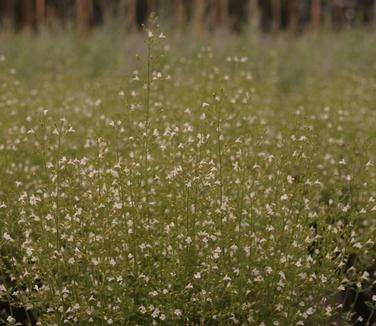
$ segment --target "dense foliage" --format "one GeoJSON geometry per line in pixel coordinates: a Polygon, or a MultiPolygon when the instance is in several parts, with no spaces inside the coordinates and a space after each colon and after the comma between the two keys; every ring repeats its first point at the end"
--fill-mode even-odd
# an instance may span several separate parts
{"type": "MultiPolygon", "coordinates": [[[[204,45],[189,46],[170,40],[155,30],[142,39],[138,36],[109,35],[106,31],[97,31],[85,40],[67,34],[47,35],[1,35],[0,51],[0,301],[3,307],[0,317],[14,324],[14,311],[25,308],[30,322],[35,318],[42,325],[146,325],[150,324],[261,325],[343,325],[352,318],[340,308],[341,293],[354,284],[358,294],[370,289],[374,281],[376,220],[376,35],[353,32],[339,35],[307,36],[299,40],[243,38],[203,40],[204,45]]],[[[371,312],[376,300],[374,295],[368,303],[371,312]]]]}

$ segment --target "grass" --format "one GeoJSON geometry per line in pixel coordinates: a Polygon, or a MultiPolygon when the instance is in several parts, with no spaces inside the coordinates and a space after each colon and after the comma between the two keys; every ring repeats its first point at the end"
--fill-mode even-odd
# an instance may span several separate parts
{"type": "MultiPolygon", "coordinates": [[[[0,92],[0,299],[11,303],[12,311],[25,306],[42,325],[188,325],[329,325],[332,321],[345,326],[351,316],[339,312],[337,293],[349,284],[356,284],[358,294],[367,289],[376,278],[363,272],[375,266],[376,206],[376,39],[374,34],[358,31],[339,34],[308,35],[296,40],[258,38],[253,36],[204,38],[199,42],[160,39],[156,30],[152,37],[111,33],[103,28],[83,39],[62,31],[53,35],[1,34],[0,92]],[[350,255],[357,258],[352,267],[346,266],[350,255]]],[[[11,324],[14,318],[2,315],[11,324]]]]}

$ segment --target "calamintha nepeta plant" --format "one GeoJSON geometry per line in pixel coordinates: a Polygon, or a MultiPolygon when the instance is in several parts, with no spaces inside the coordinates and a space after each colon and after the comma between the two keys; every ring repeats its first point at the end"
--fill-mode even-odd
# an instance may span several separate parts
{"type": "Polygon", "coordinates": [[[352,307],[356,300],[372,293],[373,286],[376,186],[374,127],[374,78],[371,70],[363,67],[363,56],[372,61],[372,50],[346,34],[337,37],[334,50],[323,35],[320,51],[335,52],[337,61],[328,77],[323,54],[307,40],[294,46],[296,57],[311,59],[294,61],[286,47],[264,41],[245,47],[229,39],[232,47],[216,44],[181,48],[178,43],[164,41],[155,20],[150,20],[142,41],[126,39],[127,52],[142,45],[144,55],[130,64],[118,42],[111,42],[114,49],[110,54],[99,32],[83,41],[87,47],[97,49],[80,56],[73,50],[81,47],[64,35],[53,39],[28,39],[8,45],[8,52],[17,54],[1,62],[0,135],[0,307],[0,322],[15,324],[22,313],[28,322],[44,325],[123,325],[170,324],[270,325],[349,324],[358,319],[371,326],[374,316],[374,298],[370,296],[366,313],[359,315],[352,307]],[[54,45],[62,65],[51,83],[47,57],[32,55],[23,63],[20,48],[24,41],[31,55],[41,44],[54,45]],[[346,50],[352,41],[365,50],[358,57],[346,50]],[[120,67],[131,72],[126,79],[120,67]],[[43,60],[37,65],[30,65],[33,60],[43,60]],[[98,61],[104,66],[92,68],[98,61]]]}

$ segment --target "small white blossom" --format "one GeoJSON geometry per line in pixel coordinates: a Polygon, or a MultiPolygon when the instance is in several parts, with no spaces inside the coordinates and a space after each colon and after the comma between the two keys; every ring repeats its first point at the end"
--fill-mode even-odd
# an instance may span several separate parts
{"type": "Polygon", "coordinates": [[[280,197],[281,201],[282,199],[283,201],[288,199],[288,195],[286,194],[285,194],[280,197]]]}
{"type": "Polygon", "coordinates": [[[10,242],[14,241],[13,238],[8,234],[10,233],[4,232],[3,235],[3,239],[7,241],[11,241],[10,242]]]}

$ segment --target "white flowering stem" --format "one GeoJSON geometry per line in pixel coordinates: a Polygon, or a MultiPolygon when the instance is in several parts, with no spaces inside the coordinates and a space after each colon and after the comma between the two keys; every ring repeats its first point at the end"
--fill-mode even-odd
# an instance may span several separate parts
{"type": "MultiPolygon", "coordinates": [[[[222,209],[223,203],[223,170],[222,172],[223,167],[222,163],[223,159],[222,154],[221,130],[221,118],[220,109],[217,104],[216,107],[216,125],[217,147],[218,163],[219,179],[219,198],[220,210],[222,209]]],[[[221,236],[223,236],[223,228],[222,213],[220,213],[220,226],[221,236]]]]}

